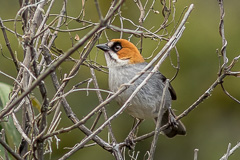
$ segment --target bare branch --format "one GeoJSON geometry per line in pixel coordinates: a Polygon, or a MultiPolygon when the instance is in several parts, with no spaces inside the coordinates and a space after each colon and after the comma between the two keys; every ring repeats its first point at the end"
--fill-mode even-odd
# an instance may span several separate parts
{"type": "Polygon", "coordinates": [[[3,33],[4,38],[6,43],[6,45],[9,51],[12,58],[12,59],[17,71],[19,71],[18,61],[17,60],[15,56],[15,54],[14,54],[9,41],[7,35],[6,30],[5,32],[5,27],[1,18],[0,16],[0,26],[3,33]]]}
{"type": "Polygon", "coordinates": [[[164,90],[163,88],[163,93],[160,106],[158,113],[158,116],[155,129],[155,132],[151,146],[150,152],[149,155],[148,160],[153,160],[154,158],[155,151],[156,149],[156,145],[158,140],[159,134],[160,136],[161,126],[162,117],[163,115],[165,109],[166,111],[166,108],[164,108],[165,104],[166,94],[167,89],[168,91],[169,84],[169,80],[167,79],[165,83],[164,90]]]}
{"type": "Polygon", "coordinates": [[[229,143],[228,147],[227,152],[224,156],[219,159],[221,160],[227,160],[229,156],[233,154],[235,150],[239,148],[240,146],[240,142],[238,142],[231,150],[231,143],[229,143]]]}
{"type": "Polygon", "coordinates": [[[21,158],[20,155],[15,152],[1,137],[0,139],[0,143],[13,157],[18,160],[23,160],[22,156],[21,158]]]}
{"type": "Polygon", "coordinates": [[[224,19],[225,13],[224,11],[223,0],[218,0],[220,9],[220,18],[219,31],[220,35],[222,38],[222,44],[221,53],[223,57],[223,66],[222,66],[224,70],[224,66],[225,68],[228,62],[228,59],[226,53],[227,39],[226,41],[224,30],[224,19]]]}
{"type": "Polygon", "coordinates": [[[198,153],[199,149],[194,149],[194,160],[197,160],[198,158],[198,153]]]}

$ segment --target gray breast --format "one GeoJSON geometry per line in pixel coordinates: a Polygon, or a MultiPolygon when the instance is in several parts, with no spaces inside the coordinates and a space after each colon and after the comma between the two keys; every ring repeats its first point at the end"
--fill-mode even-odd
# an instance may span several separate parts
{"type": "MultiPolygon", "coordinates": [[[[141,119],[152,118],[156,117],[161,103],[162,96],[162,92],[164,87],[164,83],[163,81],[165,77],[160,74],[162,73],[158,72],[151,77],[145,85],[141,88],[137,94],[132,100],[130,105],[127,109],[128,113],[133,116],[141,119]]],[[[148,64],[146,63],[140,63],[142,64],[137,64],[125,66],[109,68],[109,87],[111,91],[116,92],[122,84],[128,83],[135,75],[142,71],[142,69],[148,64]]],[[[137,80],[126,90],[121,94],[116,99],[120,105],[123,105],[128,98],[147,76],[150,72],[146,72],[137,80]]],[[[167,89],[166,96],[165,108],[167,108],[171,106],[171,97],[169,92],[167,89]]]]}

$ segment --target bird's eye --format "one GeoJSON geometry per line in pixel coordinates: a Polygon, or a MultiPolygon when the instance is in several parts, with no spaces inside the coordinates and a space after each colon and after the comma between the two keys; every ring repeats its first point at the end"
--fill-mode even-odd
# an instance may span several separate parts
{"type": "Polygon", "coordinates": [[[116,44],[113,48],[114,51],[117,52],[122,49],[122,46],[120,44],[116,44]]]}

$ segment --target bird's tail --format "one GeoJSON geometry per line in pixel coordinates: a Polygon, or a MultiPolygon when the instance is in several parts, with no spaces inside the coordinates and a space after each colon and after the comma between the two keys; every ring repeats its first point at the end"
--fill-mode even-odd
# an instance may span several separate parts
{"type": "MultiPolygon", "coordinates": [[[[184,125],[180,120],[178,121],[176,121],[176,116],[172,109],[169,108],[163,115],[161,123],[161,127],[162,126],[168,123],[169,123],[169,125],[166,129],[162,131],[167,137],[172,138],[177,135],[186,135],[186,129],[184,125]]],[[[155,118],[155,121],[157,121],[157,118],[155,118]]]]}

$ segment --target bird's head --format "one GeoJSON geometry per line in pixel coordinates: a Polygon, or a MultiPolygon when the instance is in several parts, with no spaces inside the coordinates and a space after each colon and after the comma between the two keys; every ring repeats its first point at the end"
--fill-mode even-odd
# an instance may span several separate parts
{"type": "Polygon", "coordinates": [[[108,67],[125,66],[123,65],[140,63],[144,62],[144,60],[142,56],[138,50],[136,46],[127,40],[123,39],[113,39],[107,43],[97,45],[98,48],[104,51],[106,60],[108,67]]]}

